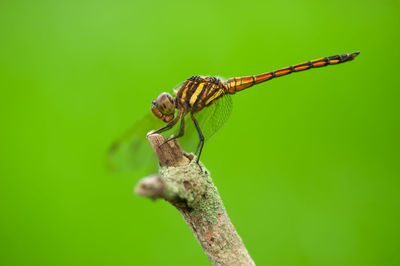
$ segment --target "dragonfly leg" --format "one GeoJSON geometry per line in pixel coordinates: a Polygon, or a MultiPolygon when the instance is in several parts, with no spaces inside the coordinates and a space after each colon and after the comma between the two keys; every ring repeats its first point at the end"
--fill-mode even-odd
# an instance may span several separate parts
{"type": "Polygon", "coordinates": [[[204,145],[204,136],[200,128],[198,123],[193,114],[192,112],[191,114],[191,118],[193,121],[198,132],[200,141],[197,147],[196,152],[196,154],[198,149],[199,151],[197,158],[197,164],[199,163],[199,159],[204,145]]]}
{"type": "Polygon", "coordinates": [[[180,129],[178,135],[175,136],[175,135],[172,136],[163,142],[160,146],[161,146],[175,139],[182,137],[184,135],[185,121],[185,114],[182,114],[181,119],[180,129]]]}
{"type": "Polygon", "coordinates": [[[179,110],[177,115],[175,119],[170,122],[165,126],[157,130],[153,131],[151,131],[148,135],[156,134],[161,133],[170,129],[177,123],[181,115],[181,111],[179,110]]]}

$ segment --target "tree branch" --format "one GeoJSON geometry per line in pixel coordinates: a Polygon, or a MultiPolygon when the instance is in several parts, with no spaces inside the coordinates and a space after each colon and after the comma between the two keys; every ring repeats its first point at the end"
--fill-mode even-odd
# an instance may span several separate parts
{"type": "Polygon", "coordinates": [[[184,153],[176,139],[163,145],[165,139],[162,135],[154,134],[147,137],[159,160],[160,166],[159,174],[141,179],[134,190],[137,195],[148,197],[153,199],[162,198],[166,200],[176,207],[192,231],[213,265],[255,265],[229,218],[218,192],[208,172],[203,165],[200,169],[193,155],[184,153]]]}

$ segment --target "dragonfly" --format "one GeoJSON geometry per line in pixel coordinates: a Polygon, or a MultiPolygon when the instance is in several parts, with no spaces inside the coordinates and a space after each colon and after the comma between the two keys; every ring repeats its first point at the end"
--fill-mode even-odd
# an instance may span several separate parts
{"type": "MultiPolygon", "coordinates": [[[[341,54],[317,59],[301,63],[269,72],[256,75],[230,78],[225,81],[217,77],[204,76],[192,76],[180,85],[175,91],[174,96],[165,92],[161,93],[156,99],[152,101],[152,111],[153,117],[146,116],[135,124],[129,131],[112,145],[109,152],[109,157],[114,164],[120,160],[124,160],[133,167],[137,167],[145,162],[149,160],[142,151],[146,148],[143,144],[146,135],[159,134],[175,128],[178,123],[180,124],[175,131],[162,145],[184,136],[187,128],[192,124],[190,131],[193,140],[193,131],[197,132],[197,146],[195,150],[197,164],[202,153],[205,141],[210,139],[226,122],[232,110],[232,101],[230,96],[253,86],[270,80],[275,78],[310,69],[315,68],[338,64],[350,61],[360,54],[358,51],[353,53],[341,54]],[[148,133],[149,129],[159,128],[148,133]],[[161,122],[165,125],[157,125],[157,122],[161,122]]],[[[190,149],[194,149],[193,145],[190,149]]]]}

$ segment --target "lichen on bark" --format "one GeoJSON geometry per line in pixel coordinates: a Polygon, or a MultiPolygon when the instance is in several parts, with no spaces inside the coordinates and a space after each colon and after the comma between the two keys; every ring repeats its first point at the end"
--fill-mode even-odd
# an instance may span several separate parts
{"type": "Polygon", "coordinates": [[[201,167],[197,165],[195,156],[188,165],[177,167],[160,167],[160,173],[161,177],[165,182],[166,186],[165,191],[165,196],[167,200],[174,204],[180,204],[181,208],[182,203],[185,203],[191,216],[201,215],[209,221],[216,225],[218,216],[219,215],[226,212],[216,187],[214,185],[207,169],[202,164],[201,167]]]}

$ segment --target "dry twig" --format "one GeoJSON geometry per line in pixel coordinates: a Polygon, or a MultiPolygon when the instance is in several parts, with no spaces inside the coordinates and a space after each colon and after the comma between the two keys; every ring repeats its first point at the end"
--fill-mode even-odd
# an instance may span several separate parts
{"type": "Polygon", "coordinates": [[[138,183],[135,189],[136,194],[154,199],[161,198],[165,199],[177,208],[201,245],[209,259],[213,265],[255,265],[229,218],[218,192],[212,181],[208,171],[202,165],[201,169],[192,155],[183,152],[177,140],[171,141],[164,145],[160,145],[166,140],[162,135],[148,135],[148,139],[159,160],[160,166],[160,170],[159,174],[144,178],[138,183]]]}

